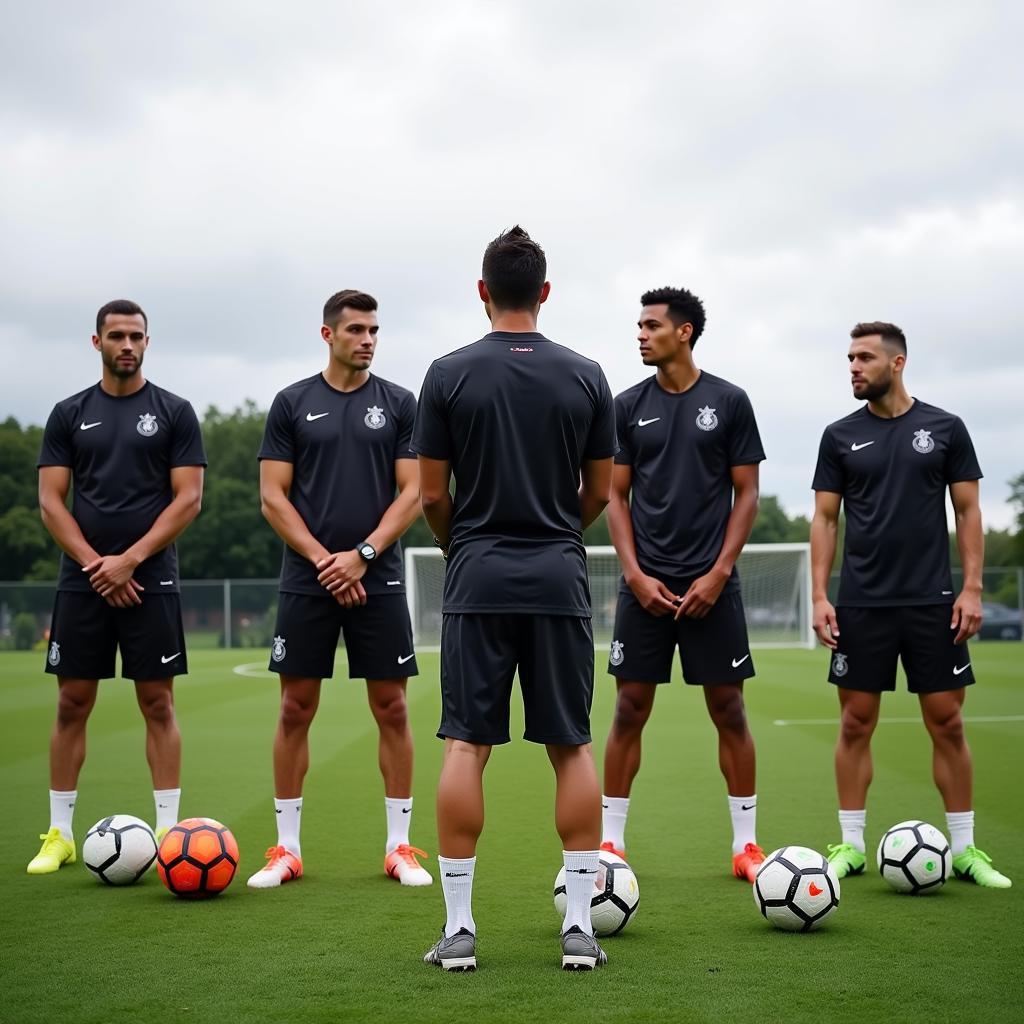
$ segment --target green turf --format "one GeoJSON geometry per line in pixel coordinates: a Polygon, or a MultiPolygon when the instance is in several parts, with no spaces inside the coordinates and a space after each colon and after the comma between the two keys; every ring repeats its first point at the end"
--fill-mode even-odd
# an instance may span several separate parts
{"type": "MultiPolygon", "coordinates": [[[[953,881],[932,898],[897,896],[873,872],[843,884],[842,905],[823,931],[806,935],[775,932],[755,911],[749,887],[728,876],[728,817],[713,736],[699,693],[677,684],[662,690],[645,739],[645,764],[635,787],[627,841],[643,894],[638,916],[625,933],[605,942],[612,963],[593,975],[567,975],[557,969],[557,923],[549,895],[561,848],[552,826],[552,778],[543,751],[519,741],[496,751],[487,773],[488,823],[480,848],[474,903],[482,968],[472,975],[448,976],[419,962],[444,917],[440,888],[403,889],[382,875],[383,812],[373,730],[361,683],[328,683],[313,732],[302,836],[307,877],[277,891],[254,893],[243,885],[274,836],[269,748],[276,712],[277,680],[233,675],[237,663],[265,663],[264,651],[199,651],[192,655],[193,672],[178,683],[178,711],[185,743],[182,814],[218,817],[233,829],[243,854],[239,876],[224,895],[206,904],[178,902],[150,875],[136,887],[110,890],[96,883],[80,863],[49,877],[29,877],[23,871],[46,824],[46,745],[56,687],[41,671],[41,655],[0,654],[0,792],[4,927],[0,931],[1,1021],[314,1021],[762,1021],[1019,1020],[1024,1002],[1020,907],[1024,873],[1022,777],[1024,721],[978,722],[968,726],[975,759],[979,843],[1019,885],[1000,893],[953,881]]],[[[835,701],[822,652],[756,652],[759,678],[748,686],[748,705],[759,754],[759,837],[766,849],[794,842],[817,848],[837,840],[831,757],[834,725],[774,725],[776,719],[834,718],[835,701]]],[[[106,813],[153,814],[141,725],[129,683],[105,682],[90,727],[90,752],[80,783],[77,834],[106,813]]],[[[882,723],[875,738],[875,780],[869,803],[869,846],[893,822],[917,816],[944,827],[941,803],[930,779],[930,745],[920,724],[882,723]]],[[[411,710],[418,755],[413,842],[435,851],[432,793],[439,767],[437,655],[421,655],[422,677],[411,685],[411,710]]],[[[978,644],[972,652],[980,683],[968,695],[968,715],[1024,715],[1017,644],[978,644]]],[[[611,682],[599,671],[594,721],[599,757],[611,710],[611,682]]],[[[886,717],[916,717],[915,701],[903,692],[885,699],[886,717]]]]}

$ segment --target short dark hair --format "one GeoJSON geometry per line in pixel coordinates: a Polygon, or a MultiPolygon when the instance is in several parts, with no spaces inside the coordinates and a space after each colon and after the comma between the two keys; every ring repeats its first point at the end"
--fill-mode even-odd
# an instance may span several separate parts
{"type": "Polygon", "coordinates": [[[366,312],[376,311],[378,307],[377,301],[367,293],[354,289],[344,289],[331,296],[326,302],[323,309],[323,323],[333,328],[340,319],[343,311],[347,307],[366,312]]]}
{"type": "Polygon", "coordinates": [[[686,322],[692,326],[692,332],[689,342],[692,349],[705,328],[706,316],[703,304],[699,298],[687,289],[666,286],[648,291],[641,296],[641,303],[643,307],[663,304],[667,304],[669,317],[677,328],[686,322]]]}
{"type": "Polygon", "coordinates": [[[531,309],[539,302],[547,272],[546,256],[542,248],[518,224],[491,240],[485,249],[482,266],[482,277],[494,308],[505,310],[518,310],[531,309]]]}
{"type": "Polygon", "coordinates": [[[905,335],[899,327],[891,323],[878,321],[872,322],[863,322],[856,324],[850,333],[852,339],[875,335],[879,335],[885,343],[906,355],[907,347],[905,335]]]}
{"type": "Polygon", "coordinates": [[[145,326],[148,333],[148,319],[141,306],[131,300],[123,299],[115,299],[101,306],[96,315],[96,335],[101,336],[105,320],[108,315],[139,315],[143,318],[145,326]]]}

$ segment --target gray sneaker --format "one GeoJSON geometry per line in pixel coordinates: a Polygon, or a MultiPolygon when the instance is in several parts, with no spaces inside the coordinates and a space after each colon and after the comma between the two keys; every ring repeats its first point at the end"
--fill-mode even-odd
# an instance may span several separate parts
{"type": "Polygon", "coordinates": [[[587,935],[577,926],[573,926],[561,935],[562,953],[562,969],[567,970],[592,970],[596,967],[607,963],[607,956],[592,935],[587,935]]]}
{"type": "Polygon", "coordinates": [[[438,942],[422,957],[425,963],[439,966],[446,971],[472,971],[476,969],[476,936],[466,928],[462,928],[451,937],[446,937],[443,928],[438,942]]]}

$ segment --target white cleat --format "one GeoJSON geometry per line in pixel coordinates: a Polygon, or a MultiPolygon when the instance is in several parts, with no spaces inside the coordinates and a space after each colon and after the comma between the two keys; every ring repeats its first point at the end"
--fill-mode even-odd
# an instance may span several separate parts
{"type": "Polygon", "coordinates": [[[284,883],[302,877],[303,869],[301,858],[282,846],[277,846],[266,850],[267,864],[248,879],[247,886],[256,889],[265,889],[277,887],[284,883]]]}
{"type": "Polygon", "coordinates": [[[401,844],[386,855],[384,864],[385,872],[388,876],[397,880],[403,885],[412,886],[428,886],[432,884],[433,880],[431,876],[417,861],[417,855],[425,857],[429,856],[424,851],[406,844],[401,844]]]}

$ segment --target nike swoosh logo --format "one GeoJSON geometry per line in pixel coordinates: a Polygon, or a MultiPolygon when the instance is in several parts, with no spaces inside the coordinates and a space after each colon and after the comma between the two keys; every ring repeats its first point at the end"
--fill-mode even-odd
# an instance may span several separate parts
{"type": "Polygon", "coordinates": [[[308,413],[306,414],[306,418],[307,422],[312,422],[316,420],[326,416],[330,414],[328,411],[323,413],[316,414],[308,413]]]}
{"type": "Polygon", "coordinates": [[[753,809],[756,807],[756,803],[748,805],[741,804],[741,810],[745,811],[753,809]]]}
{"type": "Polygon", "coordinates": [[[87,424],[83,421],[80,426],[80,430],[85,431],[97,426],[101,425],[102,421],[98,421],[96,422],[87,424]]]}
{"type": "Polygon", "coordinates": [[[404,664],[410,660],[415,656],[414,653],[404,657],[399,656],[397,659],[398,664],[400,665],[404,664]]]}
{"type": "Polygon", "coordinates": [[[860,443],[861,444],[853,443],[851,445],[851,451],[855,452],[867,447],[875,443],[873,440],[868,442],[860,443]]]}
{"type": "Polygon", "coordinates": [[[809,885],[808,891],[810,895],[815,897],[821,895],[824,891],[824,889],[817,887],[812,881],[809,885]]]}
{"type": "Polygon", "coordinates": [[[970,666],[970,662],[960,667],[954,667],[953,672],[954,676],[958,676],[964,672],[970,666]]]}
{"type": "Polygon", "coordinates": [[[174,660],[179,656],[181,652],[177,652],[170,656],[161,656],[161,664],[167,664],[174,660]]]}
{"type": "Polygon", "coordinates": [[[732,667],[734,668],[740,665],[750,657],[749,652],[748,654],[739,659],[732,659],[732,667]]]}
{"type": "Polygon", "coordinates": [[[639,419],[637,423],[637,427],[643,427],[652,423],[659,421],[662,417],[656,417],[649,419],[639,419]]]}
{"type": "Polygon", "coordinates": [[[411,813],[411,808],[403,808],[401,809],[403,814],[407,814],[411,813]]]}

